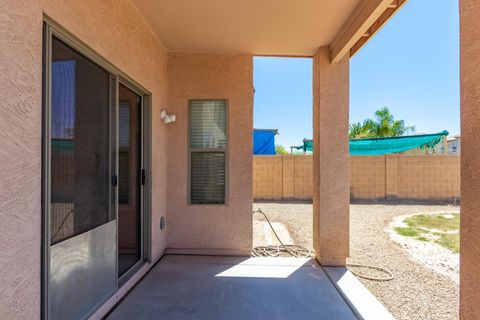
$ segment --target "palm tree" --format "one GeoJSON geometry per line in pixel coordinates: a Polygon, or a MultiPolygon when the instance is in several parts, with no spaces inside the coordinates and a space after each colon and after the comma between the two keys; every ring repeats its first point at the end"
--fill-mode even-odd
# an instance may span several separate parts
{"type": "Polygon", "coordinates": [[[370,119],[366,119],[363,123],[363,124],[359,122],[357,123],[350,124],[350,130],[349,134],[350,138],[370,138],[374,136],[373,130],[372,129],[374,125],[373,121],[370,119]]]}
{"type": "Polygon", "coordinates": [[[367,119],[362,123],[358,122],[350,125],[350,132],[349,134],[350,138],[366,138],[385,137],[400,136],[415,131],[415,126],[405,126],[404,120],[395,120],[393,115],[392,115],[387,107],[385,107],[375,112],[375,120],[367,119]]]}
{"type": "Polygon", "coordinates": [[[275,154],[288,154],[288,152],[285,148],[284,146],[278,144],[276,145],[275,146],[275,154]]]}

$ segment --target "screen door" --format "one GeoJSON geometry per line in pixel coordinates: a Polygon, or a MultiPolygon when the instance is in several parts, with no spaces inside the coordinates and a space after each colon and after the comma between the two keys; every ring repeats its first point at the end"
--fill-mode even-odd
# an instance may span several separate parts
{"type": "Polygon", "coordinates": [[[51,37],[50,70],[50,102],[47,106],[50,116],[50,120],[48,133],[50,146],[50,164],[48,178],[50,182],[50,197],[48,206],[50,247],[49,262],[49,319],[82,319],[89,315],[94,308],[116,290],[117,283],[116,268],[117,225],[115,219],[116,187],[115,178],[116,162],[114,126],[115,122],[115,78],[108,72],[56,37],[51,37]]]}

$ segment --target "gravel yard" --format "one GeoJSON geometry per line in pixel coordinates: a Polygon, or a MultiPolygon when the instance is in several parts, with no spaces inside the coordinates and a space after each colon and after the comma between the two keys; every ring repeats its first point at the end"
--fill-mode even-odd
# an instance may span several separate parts
{"type": "MultiPolygon", "coordinates": [[[[395,279],[387,282],[379,282],[359,278],[370,291],[386,306],[396,319],[433,319],[437,320],[448,319],[458,319],[458,301],[459,289],[455,281],[430,269],[413,259],[406,249],[402,248],[400,244],[390,239],[386,231],[393,218],[410,214],[449,211],[459,211],[459,207],[435,204],[423,204],[412,202],[371,202],[351,205],[351,257],[349,262],[385,267],[393,272],[395,279]]],[[[254,209],[262,208],[271,221],[285,226],[294,244],[312,247],[312,205],[307,203],[254,203],[254,209]]],[[[263,235],[258,234],[262,227],[254,230],[254,245],[264,245],[265,239],[263,235]]],[[[254,217],[256,224],[261,224],[264,219],[257,213],[254,217]]]]}

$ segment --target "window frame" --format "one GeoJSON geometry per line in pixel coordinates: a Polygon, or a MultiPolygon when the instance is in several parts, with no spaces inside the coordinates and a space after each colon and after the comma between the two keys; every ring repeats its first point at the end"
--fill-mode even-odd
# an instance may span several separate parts
{"type": "Polygon", "coordinates": [[[192,98],[187,100],[187,178],[187,206],[229,206],[229,147],[230,143],[229,124],[229,98],[215,98],[207,99],[203,98],[197,99],[192,98]],[[225,164],[224,168],[225,172],[224,191],[224,203],[192,203],[191,198],[191,172],[192,168],[191,165],[192,153],[224,153],[225,164]],[[225,137],[226,143],[224,148],[191,148],[190,133],[191,122],[190,124],[191,104],[194,101],[202,101],[206,102],[215,101],[225,101],[225,137]]]}

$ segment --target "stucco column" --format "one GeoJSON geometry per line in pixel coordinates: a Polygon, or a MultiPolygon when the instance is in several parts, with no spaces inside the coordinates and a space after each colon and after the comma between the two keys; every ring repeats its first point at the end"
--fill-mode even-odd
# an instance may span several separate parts
{"type": "Polygon", "coordinates": [[[313,106],[314,148],[313,159],[314,163],[313,176],[313,241],[317,259],[322,265],[337,266],[344,266],[349,253],[349,161],[348,132],[349,110],[349,57],[344,58],[336,64],[331,64],[329,51],[328,47],[321,47],[314,56],[313,71],[313,106]]]}
{"type": "Polygon", "coordinates": [[[480,178],[480,51],[480,0],[460,0],[460,76],[461,98],[461,235],[460,268],[460,319],[480,319],[480,178]]]}

